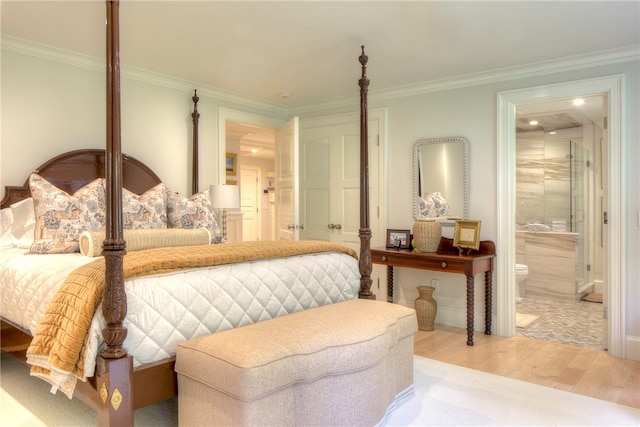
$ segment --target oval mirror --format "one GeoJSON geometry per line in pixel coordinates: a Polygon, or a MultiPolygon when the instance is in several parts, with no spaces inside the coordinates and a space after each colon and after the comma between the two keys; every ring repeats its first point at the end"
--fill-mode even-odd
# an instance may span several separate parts
{"type": "Polygon", "coordinates": [[[424,200],[437,193],[440,200],[444,199],[448,207],[447,215],[434,214],[429,217],[437,217],[439,222],[443,225],[454,225],[456,219],[468,219],[468,184],[469,144],[464,138],[456,137],[443,138],[421,139],[414,144],[413,162],[414,174],[414,185],[413,204],[414,220],[425,219],[425,215],[421,214],[421,202],[424,207],[424,200]]]}

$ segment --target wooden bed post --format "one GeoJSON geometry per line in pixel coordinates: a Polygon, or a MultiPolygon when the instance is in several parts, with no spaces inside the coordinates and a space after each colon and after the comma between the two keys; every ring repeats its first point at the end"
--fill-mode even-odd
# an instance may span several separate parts
{"type": "Polygon", "coordinates": [[[192,118],[193,126],[193,147],[192,178],[192,194],[196,194],[198,191],[198,185],[199,179],[198,175],[199,167],[198,140],[198,122],[200,115],[197,110],[197,105],[199,98],[197,95],[197,90],[194,90],[194,95],[192,99],[194,106],[193,113],[191,114],[192,118]]]}
{"type": "Polygon", "coordinates": [[[105,170],[106,184],[106,237],[103,243],[103,255],[105,259],[105,285],[103,301],[103,313],[107,326],[101,331],[107,347],[98,360],[96,368],[96,384],[98,396],[98,425],[108,425],[133,426],[133,392],[132,383],[133,363],[132,358],[122,346],[128,332],[122,323],[127,312],[126,295],[124,289],[123,260],[126,250],[126,243],[123,237],[122,206],[122,184],[123,180],[122,167],[121,132],[119,33],[119,0],[106,0],[107,56],[107,109],[105,170]]]}
{"type": "Polygon", "coordinates": [[[371,232],[369,220],[369,177],[368,154],[368,115],[367,96],[369,81],[366,75],[366,66],[368,59],[364,51],[364,46],[361,46],[362,53],[359,57],[359,61],[362,66],[362,75],[359,80],[360,92],[360,205],[360,223],[359,236],[361,241],[361,245],[359,261],[359,268],[361,275],[361,284],[359,294],[359,298],[376,299],[375,295],[371,292],[371,283],[372,261],[370,248],[371,232]]]}

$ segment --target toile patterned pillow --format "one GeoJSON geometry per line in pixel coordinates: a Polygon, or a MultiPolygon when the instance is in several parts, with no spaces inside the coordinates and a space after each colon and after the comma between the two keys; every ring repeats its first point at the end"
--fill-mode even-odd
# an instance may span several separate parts
{"type": "Polygon", "coordinates": [[[418,197],[419,214],[420,218],[430,218],[447,216],[449,209],[449,205],[440,192],[432,192],[426,194],[421,197],[418,197]]]}
{"type": "Polygon", "coordinates": [[[29,185],[33,201],[35,216],[34,240],[28,253],[35,254],[45,254],[79,252],[79,235],[85,231],[98,231],[104,228],[105,222],[105,193],[104,178],[99,178],[81,188],[72,195],[58,188],[34,172],[29,179],[29,185]]]}
{"type": "Polygon", "coordinates": [[[123,229],[144,229],[167,228],[166,203],[166,188],[164,183],[160,183],[145,192],[140,196],[128,190],[123,188],[123,204],[122,208],[123,212],[123,229]]]}
{"type": "Polygon", "coordinates": [[[191,229],[204,228],[208,229],[211,235],[212,243],[218,243],[221,239],[221,232],[216,220],[209,192],[208,190],[204,190],[187,198],[177,193],[167,189],[167,209],[168,227],[175,228],[191,229]]]}

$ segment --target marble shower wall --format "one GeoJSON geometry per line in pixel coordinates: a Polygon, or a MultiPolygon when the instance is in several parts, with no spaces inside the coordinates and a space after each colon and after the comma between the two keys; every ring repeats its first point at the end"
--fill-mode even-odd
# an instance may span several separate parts
{"type": "Polygon", "coordinates": [[[541,223],[551,226],[554,221],[565,221],[569,231],[571,205],[570,204],[570,140],[560,142],[544,140],[544,134],[540,133],[539,138],[528,138],[524,140],[518,140],[516,148],[516,224],[525,225],[531,223],[541,223]]]}

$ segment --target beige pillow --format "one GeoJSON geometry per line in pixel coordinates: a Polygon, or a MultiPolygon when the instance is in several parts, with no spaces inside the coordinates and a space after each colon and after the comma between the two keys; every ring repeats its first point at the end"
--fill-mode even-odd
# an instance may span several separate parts
{"type": "MultiPolygon", "coordinates": [[[[126,248],[127,252],[138,251],[152,248],[163,247],[201,245],[209,245],[211,238],[209,231],[203,228],[196,229],[143,229],[123,230],[123,236],[126,242],[126,248]]],[[[105,232],[90,232],[88,231],[81,234],[79,242],[82,255],[93,257],[102,256],[102,246],[105,239],[105,232]]]]}
{"type": "Polygon", "coordinates": [[[78,241],[81,233],[85,231],[97,231],[103,229],[105,224],[105,194],[104,179],[98,178],[71,195],[53,185],[35,173],[30,176],[29,183],[34,205],[35,217],[34,241],[30,249],[31,254],[44,254],[78,252],[79,248],[78,241]]]}

